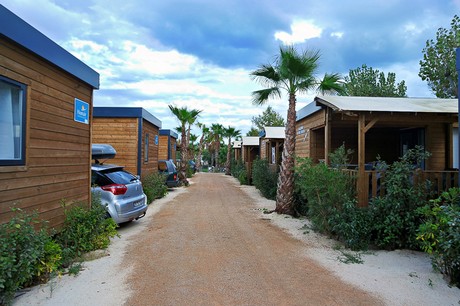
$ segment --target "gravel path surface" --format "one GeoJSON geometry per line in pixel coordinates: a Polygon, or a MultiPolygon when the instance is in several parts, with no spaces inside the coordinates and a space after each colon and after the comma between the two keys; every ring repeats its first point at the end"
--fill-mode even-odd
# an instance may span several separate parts
{"type": "Polygon", "coordinates": [[[247,305],[460,305],[460,289],[448,287],[440,275],[433,272],[428,258],[422,253],[409,251],[379,252],[361,256],[364,264],[344,264],[338,258],[342,252],[335,247],[336,242],[303,228],[308,221],[275,214],[264,215],[261,211],[274,208],[274,202],[261,198],[257,190],[250,186],[240,186],[234,178],[219,174],[199,173],[192,180],[191,187],[172,189],[167,197],[156,201],[150,205],[147,217],[119,228],[120,238],[116,238],[106,252],[92,254],[99,259],[85,262],[85,269],[76,277],[66,275],[46,285],[35,287],[14,301],[14,305],[247,305]]]}

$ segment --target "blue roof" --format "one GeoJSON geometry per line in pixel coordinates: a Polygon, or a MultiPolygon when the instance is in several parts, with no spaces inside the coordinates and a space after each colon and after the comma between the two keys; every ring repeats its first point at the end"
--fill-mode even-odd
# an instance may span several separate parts
{"type": "Polygon", "coordinates": [[[178,138],[178,134],[173,131],[169,129],[160,129],[159,132],[160,135],[166,135],[177,139],[178,138]]]}
{"type": "Polygon", "coordinates": [[[157,118],[146,110],[140,107],[93,107],[93,117],[100,118],[141,118],[146,120],[161,129],[162,122],[157,118]]]}
{"type": "Polygon", "coordinates": [[[322,109],[322,107],[316,105],[316,101],[312,101],[314,102],[311,102],[304,107],[299,110],[296,115],[296,121],[299,121],[304,118],[313,114],[322,109]]]}
{"type": "Polygon", "coordinates": [[[0,4],[0,36],[4,36],[32,52],[76,77],[96,89],[99,89],[99,74],[56,43],[0,4]]]}

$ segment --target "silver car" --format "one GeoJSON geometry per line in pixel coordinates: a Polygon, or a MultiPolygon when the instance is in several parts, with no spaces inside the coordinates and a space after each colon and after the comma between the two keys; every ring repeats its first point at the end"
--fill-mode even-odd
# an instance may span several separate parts
{"type": "Polygon", "coordinates": [[[121,166],[106,164],[92,164],[92,182],[91,180],[92,191],[95,196],[100,196],[101,204],[107,206],[108,213],[113,220],[118,224],[131,221],[136,220],[145,216],[147,209],[147,198],[143,191],[142,184],[138,177],[124,170],[121,166]]]}

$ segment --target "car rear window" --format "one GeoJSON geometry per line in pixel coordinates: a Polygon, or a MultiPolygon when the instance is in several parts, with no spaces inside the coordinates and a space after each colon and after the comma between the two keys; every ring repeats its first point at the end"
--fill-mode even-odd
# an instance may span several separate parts
{"type": "Polygon", "coordinates": [[[94,183],[99,186],[102,186],[110,184],[128,184],[133,181],[138,179],[137,178],[137,177],[126,171],[121,169],[107,169],[109,170],[100,171],[96,177],[94,183]]]}

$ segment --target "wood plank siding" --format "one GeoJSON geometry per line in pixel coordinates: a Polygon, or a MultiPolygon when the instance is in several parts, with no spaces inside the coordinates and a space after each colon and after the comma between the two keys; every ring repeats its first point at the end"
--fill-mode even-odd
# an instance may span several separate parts
{"type": "Polygon", "coordinates": [[[25,141],[26,151],[25,166],[0,166],[0,223],[8,221],[12,217],[11,207],[14,206],[29,211],[38,211],[41,219],[48,220],[51,227],[59,227],[64,219],[64,212],[60,202],[64,200],[69,204],[75,201],[81,201],[89,205],[90,197],[90,189],[91,133],[90,124],[85,124],[74,121],[74,103],[75,97],[92,105],[93,87],[6,38],[0,35],[0,75],[27,85],[26,112],[26,137],[25,141]]]}
{"type": "MultiPolygon", "coordinates": [[[[312,131],[317,130],[325,126],[325,111],[321,110],[316,113],[297,122],[296,127],[297,134],[296,135],[296,156],[301,157],[312,157],[312,147],[318,147],[313,143],[318,140],[313,136],[312,138],[312,131]]],[[[324,139],[322,143],[324,144],[324,139]]]]}
{"type": "Polygon", "coordinates": [[[159,128],[146,120],[143,119],[142,130],[142,139],[141,174],[141,179],[148,175],[154,172],[158,172],[159,142],[159,128]],[[146,148],[146,136],[148,136],[148,153],[147,156],[145,150],[146,148]]]}
{"type": "Polygon", "coordinates": [[[94,117],[92,128],[93,133],[92,138],[93,143],[109,144],[113,146],[116,151],[116,155],[114,159],[111,159],[108,163],[124,166],[126,170],[134,174],[138,173],[137,161],[139,136],[138,131],[139,122],[140,118],[106,118],[94,117]]]}
{"type": "Polygon", "coordinates": [[[144,178],[149,174],[158,171],[159,143],[159,130],[162,122],[142,108],[130,107],[94,107],[92,135],[93,143],[111,144],[117,152],[115,158],[106,162],[124,166],[127,171],[144,178]]]}
{"type": "Polygon", "coordinates": [[[176,153],[177,139],[179,135],[171,130],[167,129],[161,129],[159,132],[160,136],[159,136],[158,159],[161,160],[167,160],[171,159],[176,162],[176,153]]]}

